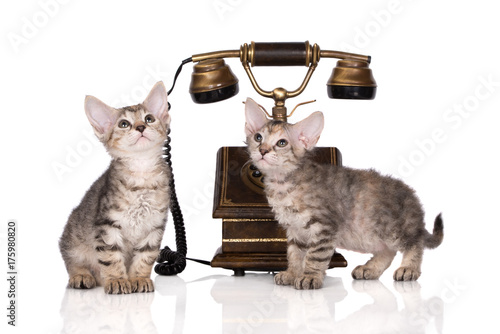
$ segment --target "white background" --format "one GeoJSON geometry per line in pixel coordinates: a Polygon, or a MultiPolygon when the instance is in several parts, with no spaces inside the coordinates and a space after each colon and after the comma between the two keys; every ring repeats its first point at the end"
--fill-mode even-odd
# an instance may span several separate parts
{"type": "MultiPolygon", "coordinates": [[[[423,324],[426,331],[451,333],[496,329],[495,313],[491,307],[498,300],[496,255],[499,227],[498,133],[500,97],[500,58],[498,8],[492,1],[377,0],[373,1],[255,1],[234,0],[184,1],[93,1],[34,0],[13,2],[2,1],[0,12],[1,31],[0,94],[2,112],[0,138],[1,199],[0,204],[2,277],[7,276],[7,221],[17,220],[18,259],[18,327],[7,326],[7,286],[4,278],[0,290],[1,327],[17,332],[59,333],[74,326],[70,332],[86,332],[70,321],[82,317],[94,321],[89,312],[97,317],[104,312],[97,307],[91,311],[71,305],[87,298],[96,306],[105,298],[101,289],[82,296],[66,292],[66,272],[56,244],[69,214],[95,179],[105,170],[110,161],[103,147],[94,139],[83,109],[84,95],[93,95],[115,107],[140,103],[155,82],[162,79],[169,89],[179,62],[196,53],[239,48],[244,42],[309,41],[324,49],[356,52],[373,56],[371,67],[379,87],[375,101],[330,100],[324,86],[337,60],[322,59],[304,94],[287,102],[290,111],[299,102],[316,99],[316,103],[301,107],[290,121],[295,123],[317,109],[325,112],[326,124],[319,146],[336,146],[342,151],[344,164],[355,168],[373,168],[400,178],[415,188],[425,207],[428,230],[438,212],[444,213],[445,241],[438,249],[426,252],[419,286],[430,311],[420,310],[413,322],[423,324]],[[441,304],[441,312],[432,307],[441,304]]],[[[172,105],[172,153],[178,194],[185,216],[190,256],[209,260],[221,242],[221,222],[211,218],[216,150],[222,146],[243,146],[243,101],[250,96],[271,110],[272,102],[259,96],[251,86],[237,58],[226,60],[240,80],[240,93],[235,98],[211,105],[195,105],[187,93],[192,65],[186,65],[169,100],[172,105]]],[[[126,305],[151,305],[152,326],[160,333],[178,330],[173,320],[184,322],[185,333],[209,327],[214,332],[226,331],[233,318],[227,314],[232,299],[246,301],[241,291],[266,294],[274,289],[269,275],[249,275],[236,283],[230,272],[189,263],[185,271],[176,278],[156,278],[157,292],[147,297],[136,295],[120,302],[108,331],[124,326],[126,305]],[[183,301],[184,311],[175,313],[176,298],[183,301]]],[[[395,320],[392,313],[363,313],[373,301],[350,277],[350,271],[370,256],[343,251],[350,267],[330,271],[322,298],[333,298],[327,286],[343,285],[348,297],[335,305],[335,325],[347,324],[353,316],[357,332],[375,332],[395,320]]],[[[253,68],[259,84],[266,89],[282,86],[293,91],[301,82],[307,68],[253,68]]],[[[402,298],[392,285],[392,273],[400,262],[400,256],[382,277],[379,292],[388,290],[398,302],[396,312],[404,309],[402,298]]],[[[273,323],[262,310],[266,322],[244,322],[253,313],[238,314],[239,332],[269,328],[273,323]]],[[[294,333],[293,310],[275,302],[272,311],[283,312],[281,327],[294,333]]],[[[175,247],[173,227],[169,222],[163,243],[175,247]]]]}

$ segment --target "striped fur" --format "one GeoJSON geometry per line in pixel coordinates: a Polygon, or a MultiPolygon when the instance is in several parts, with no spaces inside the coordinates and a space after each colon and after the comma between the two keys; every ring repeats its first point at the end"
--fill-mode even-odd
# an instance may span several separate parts
{"type": "Polygon", "coordinates": [[[264,175],[265,192],[278,222],[286,229],[288,241],[288,270],[275,275],[275,283],[285,285],[292,285],[298,289],[315,289],[321,287],[329,262],[337,247],[364,253],[372,253],[374,257],[364,265],[356,267],[352,273],[353,279],[378,279],[391,263],[398,250],[403,253],[402,265],[394,274],[394,280],[416,280],[419,276],[424,248],[436,248],[443,240],[443,228],[441,214],[436,218],[432,235],[425,229],[424,214],[421,203],[412,189],[402,182],[389,176],[383,176],[372,170],[361,170],[316,163],[310,158],[323,127],[323,117],[321,113],[315,113],[297,124],[268,121],[255,102],[249,99],[246,103],[246,130],[248,150],[253,163],[264,175]]]}
{"type": "Polygon", "coordinates": [[[103,285],[106,293],[115,294],[154,291],[153,283],[150,278],[152,267],[158,255],[168,213],[170,197],[169,193],[170,169],[162,158],[162,149],[169,124],[169,120],[165,87],[159,82],[142,104],[115,110],[93,97],[86,98],[86,113],[97,135],[113,158],[108,169],[104,173],[88,190],[79,206],[74,209],[70,216],[60,239],[60,248],[69,276],[69,288],[92,288],[97,285],[103,285]]]}

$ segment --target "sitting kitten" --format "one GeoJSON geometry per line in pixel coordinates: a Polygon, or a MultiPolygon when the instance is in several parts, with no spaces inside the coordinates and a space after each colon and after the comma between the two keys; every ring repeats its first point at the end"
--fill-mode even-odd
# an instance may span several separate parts
{"type": "Polygon", "coordinates": [[[112,157],[109,168],[103,174],[89,189],[79,206],[74,209],[70,216],[60,240],[59,245],[69,276],[69,288],[91,288],[102,284],[106,293],[113,294],[125,294],[133,292],[154,292],[153,282],[150,278],[152,267],[158,255],[168,213],[170,197],[169,184],[171,172],[162,157],[162,148],[167,136],[170,119],[168,112],[167,93],[162,82],[158,81],[142,104],[116,109],[108,106],[95,97],[87,96],[85,100],[85,112],[97,136],[112,157]]]}
{"type": "Polygon", "coordinates": [[[381,175],[372,170],[356,170],[348,168],[316,163],[311,158],[313,148],[318,140],[324,125],[323,113],[317,111],[297,124],[268,120],[254,100],[248,99],[246,103],[246,131],[248,150],[253,163],[264,175],[265,193],[277,220],[286,229],[288,241],[288,269],[275,275],[276,284],[293,286],[297,289],[315,289],[321,287],[330,260],[337,247],[375,255],[366,264],[356,267],[352,273],[353,279],[377,279],[389,267],[398,250],[403,253],[402,266],[393,274],[396,281],[417,280],[421,273],[420,269],[424,248],[436,248],[443,240],[443,228],[441,214],[435,219],[433,235],[427,232],[423,222],[424,213],[421,205],[413,190],[399,180],[381,175]]]}

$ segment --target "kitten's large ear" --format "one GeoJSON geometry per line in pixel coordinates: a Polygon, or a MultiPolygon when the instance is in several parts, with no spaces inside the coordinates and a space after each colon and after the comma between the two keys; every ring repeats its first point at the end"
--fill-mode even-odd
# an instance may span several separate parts
{"type": "Polygon", "coordinates": [[[162,81],[158,81],[153,87],[143,103],[143,106],[158,119],[160,119],[163,123],[167,124],[171,118],[168,113],[168,109],[167,94],[166,89],[162,81]]]}
{"type": "Polygon", "coordinates": [[[314,147],[314,146],[318,141],[324,126],[324,118],[323,113],[318,111],[313,113],[305,119],[293,125],[293,130],[298,140],[304,148],[308,150],[314,147]]]}
{"type": "Polygon", "coordinates": [[[115,109],[107,105],[100,100],[92,96],[86,96],[84,104],[84,108],[87,116],[97,135],[99,139],[102,139],[103,137],[115,123],[118,117],[118,111],[115,109]]]}
{"type": "Polygon", "coordinates": [[[268,121],[268,120],[265,114],[254,100],[248,97],[245,103],[245,118],[246,116],[245,132],[247,137],[261,129],[268,121]]]}

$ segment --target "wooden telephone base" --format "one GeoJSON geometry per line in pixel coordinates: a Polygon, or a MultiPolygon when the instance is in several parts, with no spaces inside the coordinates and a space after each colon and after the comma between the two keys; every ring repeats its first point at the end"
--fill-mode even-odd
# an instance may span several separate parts
{"type": "MultiPolygon", "coordinates": [[[[250,167],[248,154],[246,147],[221,147],[217,154],[216,178],[214,199],[213,218],[222,218],[222,245],[217,251],[211,262],[211,267],[219,267],[233,270],[236,276],[243,276],[246,270],[253,271],[275,272],[287,269],[287,244],[286,233],[276,221],[260,185],[261,173],[250,167]]],[[[339,150],[333,147],[316,148],[315,159],[319,162],[341,165],[341,156],[339,150]]],[[[335,252],[330,262],[329,268],[347,266],[347,262],[341,254],[335,252]]]]}

